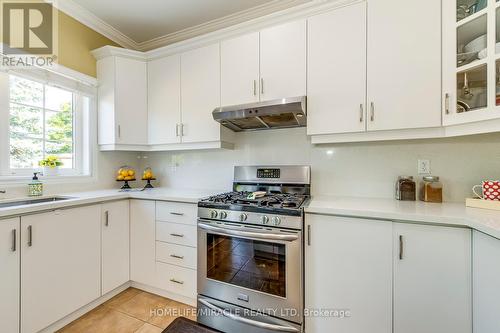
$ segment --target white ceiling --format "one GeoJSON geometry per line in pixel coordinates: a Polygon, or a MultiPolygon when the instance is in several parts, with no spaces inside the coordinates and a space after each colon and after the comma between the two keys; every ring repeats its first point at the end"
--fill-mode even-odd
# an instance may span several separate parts
{"type": "MultiPolygon", "coordinates": [[[[144,42],[202,24],[244,11],[249,11],[253,9],[260,14],[274,11],[306,2],[311,0],[189,0],[73,0],[73,1],[125,35],[138,43],[144,42]]],[[[232,19],[228,25],[240,23],[232,19]]],[[[248,15],[244,16],[248,19],[248,15]]]]}

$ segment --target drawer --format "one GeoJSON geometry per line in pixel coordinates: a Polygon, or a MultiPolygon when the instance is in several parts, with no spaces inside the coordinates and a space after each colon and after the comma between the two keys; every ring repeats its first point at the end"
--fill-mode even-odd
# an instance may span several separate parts
{"type": "Polygon", "coordinates": [[[157,287],[170,292],[194,299],[196,299],[197,293],[197,271],[192,269],[185,268],[173,265],[157,262],[156,265],[156,271],[157,287]]]}
{"type": "Polygon", "coordinates": [[[191,225],[197,225],[197,205],[195,204],[180,203],[174,202],[160,202],[156,201],[156,221],[180,223],[191,225]]]}
{"type": "Polygon", "coordinates": [[[197,247],[197,226],[176,223],[160,222],[156,221],[156,240],[185,246],[197,247]]]}
{"type": "Polygon", "coordinates": [[[163,263],[171,264],[181,266],[186,268],[195,269],[197,268],[197,250],[196,248],[173,244],[156,241],[156,261],[159,261],[163,263]]]}

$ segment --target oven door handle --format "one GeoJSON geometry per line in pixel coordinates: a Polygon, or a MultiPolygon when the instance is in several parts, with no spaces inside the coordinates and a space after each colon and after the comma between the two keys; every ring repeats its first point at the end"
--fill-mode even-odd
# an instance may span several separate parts
{"type": "Polygon", "coordinates": [[[254,239],[270,240],[289,241],[293,241],[298,240],[299,237],[297,235],[289,234],[264,233],[244,231],[220,227],[204,223],[198,223],[198,226],[202,229],[219,233],[223,235],[232,236],[237,236],[246,237],[254,239]]]}
{"type": "Polygon", "coordinates": [[[238,316],[227,311],[214,305],[207,301],[199,298],[198,300],[199,302],[217,313],[235,321],[250,325],[256,327],[267,330],[282,332],[299,332],[299,330],[293,327],[277,325],[260,322],[242,317],[238,316]]]}

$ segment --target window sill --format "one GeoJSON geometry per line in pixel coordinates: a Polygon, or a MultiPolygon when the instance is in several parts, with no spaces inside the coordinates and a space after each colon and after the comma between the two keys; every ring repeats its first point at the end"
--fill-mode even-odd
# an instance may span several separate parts
{"type": "MultiPolygon", "coordinates": [[[[56,176],[40,176],[39,179],[42,183],[53,184],[68,184],[92,182],[96,180],[96,177],[92,175],[60,175],[56,176]]],[[[14,185],[27,184],[32,180],[32,176],[0,176],[0,185],[14,185]]]]}

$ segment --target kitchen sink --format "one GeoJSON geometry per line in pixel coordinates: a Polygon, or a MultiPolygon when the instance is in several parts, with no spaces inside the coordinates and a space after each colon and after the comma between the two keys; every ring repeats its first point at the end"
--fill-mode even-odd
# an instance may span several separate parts
{"type": "Polygon", "coordinates": [[[55,202],[73,199],[73,197],[63,197],[57,196],[59,197],[49,197],[34,199],[25,199],[6,202],[1,202],[0,200],[0,208],[4,208],[21,206],[45,203],[55,202]]]}

